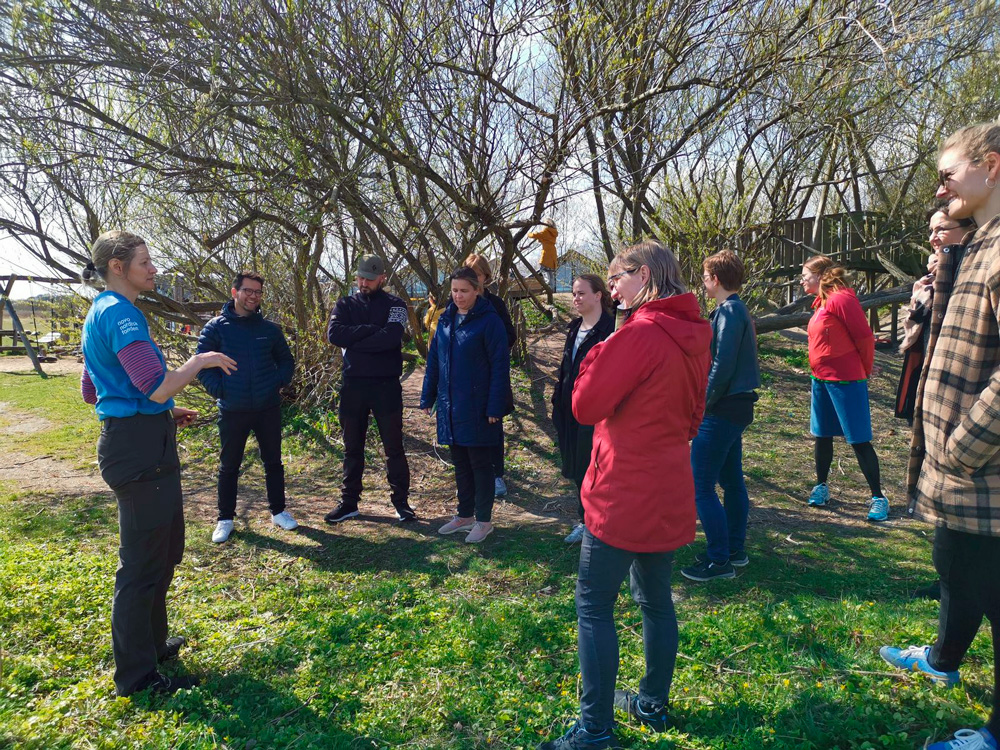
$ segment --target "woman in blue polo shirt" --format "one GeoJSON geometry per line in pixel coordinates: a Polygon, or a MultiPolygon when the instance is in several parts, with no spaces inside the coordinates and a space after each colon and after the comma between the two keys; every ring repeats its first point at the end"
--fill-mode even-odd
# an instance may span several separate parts
{"type": "Polygon", "coordinates": [[[203,368],[218,367],[229,373],[237,368],[234,360],[216,351],[197,355],[176,370],[167,369],[165,359],[151,337],[145,317],[134,303],[141,292],[153,290],[156,271],[143,238],[121,230],[103,233],[93,244],[91,261],[82,273],[83,282],[96,286],[99,278],[107,288],[95,298],[82,329],[84,368],[81,391],[86,402],[95,405],[102,427],[97,449],[101,475],[115,493],[119,508],[120,543],[112,612],[112,629],[116,692],[123,697],[144,689],[168,693],[198,684],[193,678],[169,678],[157,672],[157,664],[176,655],[184,639],[167,637],[166,592],[184,547],[184,526],[176,428],[190,423],[198,412],[174,407],[172,397],[190,383],[203,368]]]}

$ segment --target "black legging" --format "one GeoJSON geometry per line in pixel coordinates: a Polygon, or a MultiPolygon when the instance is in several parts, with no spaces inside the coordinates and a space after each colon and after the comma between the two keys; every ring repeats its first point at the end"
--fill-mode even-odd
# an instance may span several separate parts
{"type": "MultiPolygon", "coordinates": [[[[880,470],[878,458],[870,441],[851,445],[854,451],[861,469],[868,483],[873,497],[881,497],[880,470]]],[[[826,483],[828,478],[833,456],[833,437],[816,437],[814,447],[814,453],[818,483],[826,483]]]]}

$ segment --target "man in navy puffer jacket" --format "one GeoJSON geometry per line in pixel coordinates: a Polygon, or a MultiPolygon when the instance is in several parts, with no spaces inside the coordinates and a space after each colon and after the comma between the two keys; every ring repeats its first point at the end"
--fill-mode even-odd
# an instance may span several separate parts
{"type": "Polygon", "coordinates": [[[286,510],[284,471],[281,459],[281,436],[280,389],[291,382],[294,370],[294,361],[281,328],[262,317],[260,307],[264,278],[253,271],[241,271],[234,280],[231,292],[233,299],[224,306],[222,314],[212,319],[202,330],[197,347],[198,352],[221,351],[237,361],[239,368],[227,376],[220,370],[202,370],[199,379],[208,392],[218,400],[221,453],[218,480],[218,522],[212,537],[214,543],[226,542],[233,530],[239,472],[249,434],[253,432],[257,440],[265,470],[266,493],[273,523],[288,531],[299,525],[286,510]]]}

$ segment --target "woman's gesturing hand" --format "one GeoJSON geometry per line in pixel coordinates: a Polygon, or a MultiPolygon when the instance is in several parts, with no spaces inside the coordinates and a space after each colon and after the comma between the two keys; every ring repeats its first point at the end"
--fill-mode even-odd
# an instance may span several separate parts
{"type": "Polygon", "coordinates": [[[223,370],[227,375],[237,370],[237,366],[236,361],[221,352],[210,351],[195,355],[201,369],[218,368],[223,370]]]}
{"type": "Polygon", "coordinates": [[[193,423],[198,416],[199,412],[197,411],[179,407],[175,407],[171,412],[177,427],[185,427],[193,423]]]}

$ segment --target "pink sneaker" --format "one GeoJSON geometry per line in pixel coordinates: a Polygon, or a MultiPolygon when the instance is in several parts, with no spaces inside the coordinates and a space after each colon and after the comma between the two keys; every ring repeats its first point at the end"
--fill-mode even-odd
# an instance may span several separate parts
{"type": "Polygon", "coordinates": [[[476,524],[475,519],[471,517],[465,518],[455,516],[447,523],[438,529],[438,534],[447,535],[466,530],[472,529],[476,524]]]}
{"type": "Polygon", "coordinates": [[[465,540],[466,543],[474,544],[482,542],[493,530],[493,525],[488,522],[476,522],[467,536],[465,540]]]}

